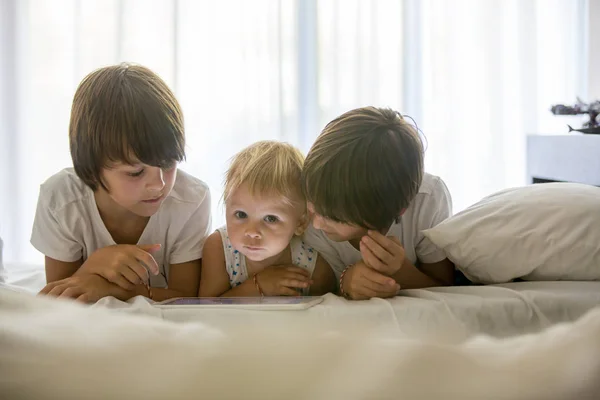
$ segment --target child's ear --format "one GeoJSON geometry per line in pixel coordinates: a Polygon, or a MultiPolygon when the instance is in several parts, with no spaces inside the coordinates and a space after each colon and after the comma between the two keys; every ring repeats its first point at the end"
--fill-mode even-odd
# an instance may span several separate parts
{"type": "Polygon", "coordinates": [[[310,222],[310,217],[309,219],[308,213],[304,213],[302,217],[299,219],[297,227],[294,233],[297,236],[301,236],[306,230],[307,229],[310,222]]]}

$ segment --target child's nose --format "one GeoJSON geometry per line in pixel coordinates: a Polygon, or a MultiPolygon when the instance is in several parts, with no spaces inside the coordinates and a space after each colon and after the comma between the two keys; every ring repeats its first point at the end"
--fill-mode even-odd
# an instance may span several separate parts
{"type": "Polygon", "coordinates": [[[260,239],[261,236],[258,227],[254,224],[248,224],[248,226],[246,228],[246,233],[245,231],[246,236],[255,239],[260,239]]]}
{"type": "Polygon", "coordinates": [[[245,235],[253,239],[260,239],[261,236],[259,232],[255,230],[253,231],[247,231],[245,235]]]}
{"type": "Polygon", "coordinates": [[[162,169],[157,167],[152,167],[150,173],[150,178],[149,182],[147,186],[150,191],[155,191],[159,192],[164,188],[165,184],[164,178],[164,174],[162,169]]]}

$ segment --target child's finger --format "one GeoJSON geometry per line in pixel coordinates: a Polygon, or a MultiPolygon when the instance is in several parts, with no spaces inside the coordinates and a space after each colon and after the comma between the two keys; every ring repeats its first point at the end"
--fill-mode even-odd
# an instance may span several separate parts
{"type": "Polygon", "coordinates": [[[280,281],[279,284],[282,286],[290,288],[307,288],[310,286],[309,282],[303,280],[291,279],[287,279],[287,278],[280,281]]]}
{"type": "Polygon", "coordinates": [[[362,272],[364,278],[373,283],[379,285],[384,291],[386,287],[389,291],[397,288],[398,284],[394,279],[382,274],[377,271],[368,268],[364,268],[362,272]]]}
{"type": "Polygon", "coordinates": [[[135,258],[131,262],[126,265],[124,265],[120,272],[121,272],[126,279],[134,285],[141,284],[139,283],[147,284],[149,277],[149,273],[135,258]]]}
{"type": "Polygon", "coordinates": [[[151,272],[138,258],[134,257],[130,257],[127,261],[126,266],[134,275],[127,275],[127,279],[133,283],[137,285],[140,281],[143,283],[147,283],[150,277],[151,272]]]}
{"type": "Polygon", "coordinates": [[[78,298],[81,294],[85,293],[83,292],[85,291],[78,287],[72,286],[67,288],[57,297],[64,298],[78,298]]]}
{"type": "Polygon", "coordinates": [[[39,293],[40,294],[47,295],[53,288],[59,284],[60,284],[61,281],[55,281],[47,284],[39,293]]]}
{"type": "Polygon", "coordinates": [[[89,295],[90,294],[84,293],[75,299],[77,300],[77,301],[85,303],[90,303],[91,301],[89,295]]]}
{"type": "Polygon", "coordinates": [[[359,246],[363,259],[368,266],[378,271],[383,272],[387,272],[387,266],[377,257],[373,253],[365,243],[361,240],[359,246]]]}
{"type": "Polygon", "coordinates": [[[311,278],[303,274],[296,272],[287,271],[281,276],[284,278],[298,280],[304,282],[310,282],[311,278]]]}
{"type": "Polygon", "coordinates": [[[63,291],[67,289],[67,288],[71,286],[67,284],[62,284],[56,285],[53,289],[48,292],[48,295],[58,297],[61,295],[63,291]]]}
{"type": "MultiPolygon", "coordinates": [[[[130,268],[126,265],[122,265],[119,269],[107,271],[103,276],[106,280],[126,290],[132,290],[135,288],[135,284],[127,279],[122,273],[130,268]]],[[[137,276],[132,280],[137,283],[137,276]]]]}
{"type": "Polygon", "coordinates": [[[397,254],[398,250],[398,246],[402,247],[399,241],[395,241],[390,237],[385,236],[379,232],[373,230],[369,230],[367,234],[372,239],[376,242],[382,247],[386,249],[387,251],[393,255],[397,254]]]}
{"type": "Polygon", "coordinates": [[[159,275],[159,267],[154,258],[151,254],[139,248],[138,248],[135,256],[139,262],[141,262],[144,267],[151,273],[154,275],[159,275]]]}
{"type": "Polygon", "coordinates": [[[372,291],[376,295],[371,297],[383,297],[396,292],[399,288],[398,284],[394,285],[383,284],[376,282],[374,282],[369,279],[363,278],[359,285],[357,285],[357,290],[361,291],[367,290],[372,291]]]}
{"type": "Polygon", "coordinates": [[[161,244],[152,244],[148,245],[138,245],[137,247],[142,250],[146,252],[151,253],[155,251],[157,251],[161,248],[161,244]]]}
{"type": "Polygon", "coordinates": [[[279,295],[284,296],[299,296],[299,295],[298,291],[288,287],[281,287],[279,290],[279,295]]]}
{"type": "Polygon", "coordinates": [[[394,296],[399,289],[399,285],[391,287],[389,286],[385,286],[378,284],[372,282],[368,280],[364,280],[364,286],[360,287],[364,290],[368,290],[375,294],[370,297],[379,297],[383,298],[390,297],[394,296]]]}
{"type": "Polygon", "coordinates": [[[361,244],[366,246],[382,263],[387,265],[391,264],[394,258],[394,255],[388,251],[388,249],[383,248],[379,243],[369,236],[364,236],[361,240],[361,244]]]}
{"type": "Polygon", "coordinates": [[[357,300],[369,299],[375,297],[377,297],[377,292],[367,287],[358,287],[360,288],[356,288],[354,295],[353,293],[353,298],[357,300]]]}

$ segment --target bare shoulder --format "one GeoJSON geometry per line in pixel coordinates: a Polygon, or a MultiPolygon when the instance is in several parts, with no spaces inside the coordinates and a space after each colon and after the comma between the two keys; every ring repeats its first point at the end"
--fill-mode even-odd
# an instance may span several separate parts
{"type": "Polygon", "coordinates": [[[229,276],[226,269],[226,260],[221,235],[218,231],[214,231],[206,240],[203,252],[201,276],[198,295],[202,297],[210,297],[219,296],[230,289],[229,276]]]}
{"type": "Polygon", "coordinates": [[[224,261],[225,257],[224,256],[224,250],[221,235],[218,231],[214,231],[213,233],[208,236],[204,244],[203,253],[203,260],[206,260],[207,256],[211,258],[220,255],[224,261]]]}

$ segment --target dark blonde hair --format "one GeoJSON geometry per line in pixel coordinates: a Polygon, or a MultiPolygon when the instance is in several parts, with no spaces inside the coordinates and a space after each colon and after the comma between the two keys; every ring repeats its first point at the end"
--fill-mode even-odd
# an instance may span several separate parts
{"type": "Polygon", "coordinates": [[[399,113],[390,109],[371,107],[366,107],[349,111],[330,122],[315,141],[305,160],[302,177],[305,196],[314,206],[316,213],[332,220],[371,229],[382,230],[388,229],[393,222],[398,220],[403,209],[407,208],[418,192],[423,176],[423,144],[417,130],[399,113]]]}
{"type": "Polygon", "coordinates": [[[131,64],[121,64],[95,70],[84,78],[75,93],[72,106],[69,130],[70,147],[75,173],[93,190],[98,189],[98,184],[107,189],[101,179],[101,170],[112,162],[123,162],[129,164],[137,162],[160,167],[166,167],[185,159],[185,142],[183,117],[179,104],[171,91],[162,79],[148,68],[131,64]]]}
{"type": "Polygon", "coordinates": [[[281,196],[289,204],[295,203],[299,197],[304,208],[305,204],[301,187],[301,176],[304,157],[300,151],[290,144],[274,141],[259,141],[245,148],[233,157],[225,178],[225,186],[223,198],[226,203],[233,192],[243,184],[247,184],[252,194],[274,193],[281,196]]]}

